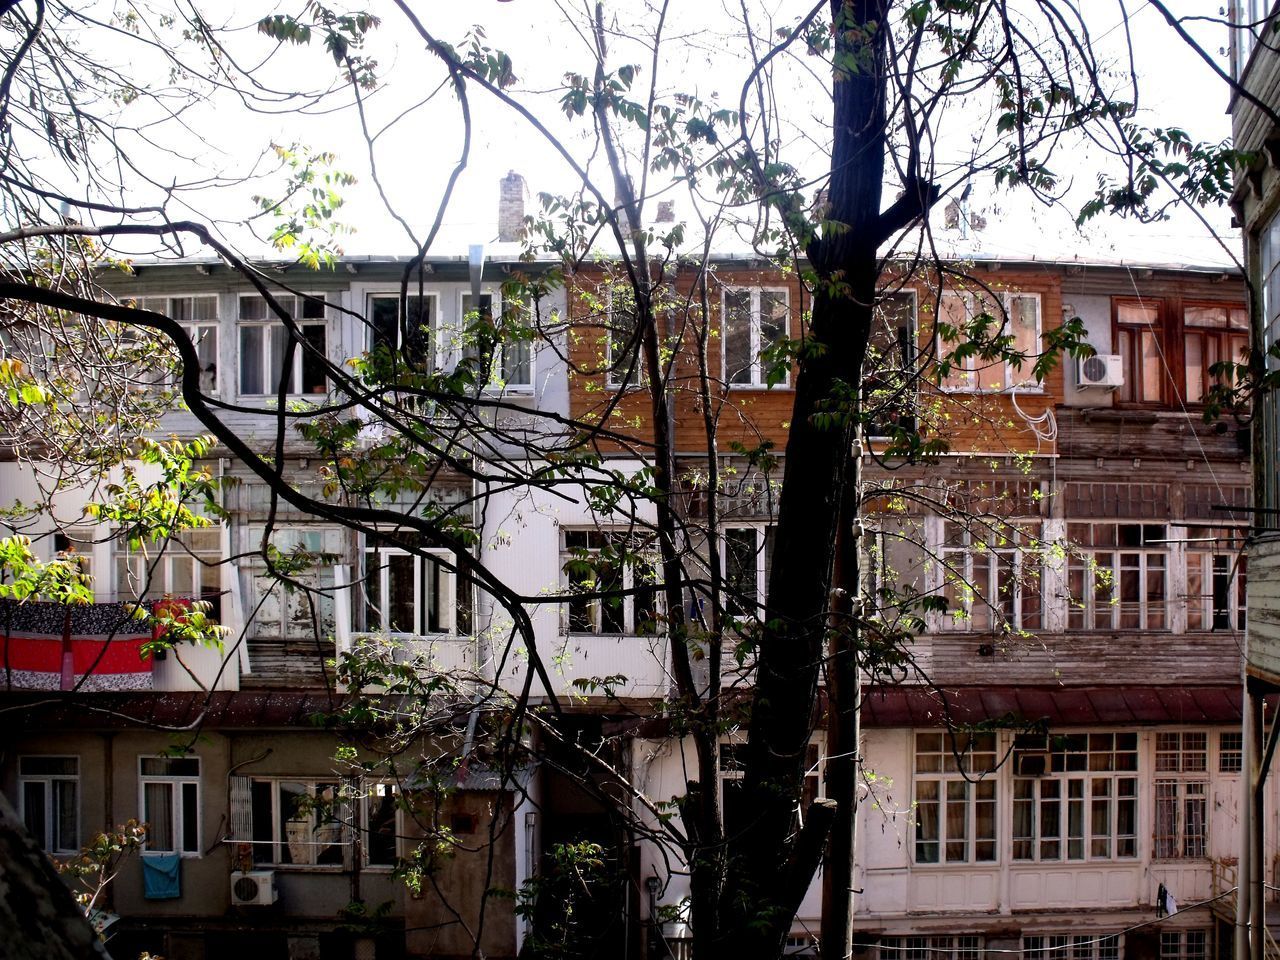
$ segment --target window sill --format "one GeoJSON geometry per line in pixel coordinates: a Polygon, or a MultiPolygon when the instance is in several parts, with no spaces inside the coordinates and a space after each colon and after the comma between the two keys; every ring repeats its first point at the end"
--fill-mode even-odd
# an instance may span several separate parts
{"type": "Polygon", "coordinates": [[[351,872],[351,868],[345,865],[321,865],[289,864],[255,863],[253,869],[258,870],[286,873],[327,875],[338,875],[351,872]]]}

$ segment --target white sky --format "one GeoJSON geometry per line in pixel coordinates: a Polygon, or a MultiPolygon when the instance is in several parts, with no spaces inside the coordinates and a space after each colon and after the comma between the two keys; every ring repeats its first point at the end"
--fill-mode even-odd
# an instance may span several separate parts
{"type": "MultiPolygon", "coordinates": [[[[1082,152],[1057,158],[1058,173],[1070,174],[1076,190],[1064,208],[1041,209],[985,180],[975,184],[970,206],[987,217],[988,228],[967,243],[1004,256],[1159,262],[1227,263],[1230,257],[1192,216],[1146,227],[1102,217],[1083,234],[1075,230],[1071,216],[1093,184],[1098,160],[1082,152]]],[[[407,254],[412,248],[407,235],[384,210],[371,175],[363,143],[352,111],[253,116],[225,97],[197,105],[185,119],[217,148],[192,148],[190,161],[165,160],[179,179],[196,178],[203,166],[229,174],[248,169],[270,141],[298,141],[338,153],[337,167],[357,174],[359,184],[346,190],[341,219],[357,229],[341,243],[348,254],[407,254]]],[[[538,112],[579,155],[589,149],[586,123],[566,124],[553,106],[564,71],[590,69],[584,40],[563,24],[562,12],[553,0],[475,0],[468,6],[424,2],[416,4],[429,28],[441,38],[457,41],[472,22],[483,21],[490,45],[511,52],[521,82],[517,92],[544,91],[538,112]]],[[[531,190],[572,190],[576,182],[563,163],[527,125],[477,90],[472,94],[473,138],[469,168],[462,174],[435,254],[463,253],[467,243],[495,240],[498,179],[512,168],[524,174],[531,190]]],[[[1229,137],[1226,88],[1144,0],[1127,0],[1141,85],[1142,123],[1182,126],[1198,141],[1229,137]]],[[[439,93],[378,142],[381,180],[396,208],[420,236],[425,234],[462,143],[457,101],[448,91],[439,93]]],[[[739,9],[727,0],[673,0],[667,35],[673,59],[659,77],[662,89],[687,91],[734,107],[748,63],[723,36],[735,31],[725,12],[739,9]]],[[[385,84],[366,104],[375,127],[431,93],[444,75],[396,10],[388,5],[369,52],[378,58],[385,84]]],[[[331,82],[333,62],[321,49],[284,48],[269,59],[263,77],[284,87],[331,82]]],[[[1124,55],[1121,0],[1075,0],[1084,8],[1098,52],[1116,58],[1124,55]]],[[[255,34],[252,24],[267,10],[235,6],[228,22],[245,28],[231,38],[242,63],[270,53],[273,44],[255,34]]],[[[809,79],[809,94],[799,90],[779,106],[793,119],[825,113],[813,96],[818,83],[809,79]]],[[[199,207],[231,219],[249,206],[245,191],[233,191],[199,207]]],[[[763,0],[761,11],[773,13],[775,26],[793,23],[808,7],[791,0],[763,0]]],[[[614,52],[619,63],[646,60],[637,86],[648,83],[647,55],[619,41],[614,52]]],[[[1205,212],[1234,252],[1239,240],[1229,228],[1229,212],[1218,209],[1205,212]]],[[[1213,24],[1196,28],[1205,45],[1215,53],[1226,44],[1225,31],[1213,24]]],[[[1174,2],[1175,11],[1203,11],[1203,0],[1174,2]]],[[[269,250],[238,234],[245,252],[258,256],[269,250]]],[[[643,8],[625,3],[612,5],[623,17],[643,8]]],[[[677,196],[677,216],[688,211],[677,196]]]]}

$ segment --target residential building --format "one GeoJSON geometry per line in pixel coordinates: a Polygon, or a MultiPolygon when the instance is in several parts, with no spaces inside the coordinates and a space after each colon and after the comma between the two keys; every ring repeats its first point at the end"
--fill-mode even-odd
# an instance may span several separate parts
{"type": "MultiPolygon", "coordinates": [[[[935,319],[958,324],[989,309],[1006,316],[1016,347],[1033,356],[1063,320],[1078,317],[1098,357],[1061,362],[1039,383],[1017,364],[966,360],[906,411],[886,403],[884,436],[867,438],[869,480],[884,492],[866,551],[878,583],[949,598],[950,613],[930,612],[902,667],[868,676],[864,713],[865,800],[859,824],[857,932],[867,956],[970,960],[995,949],[1082,960],[1205,960],[1218,948],[1239,833],[1241,661],[1244,567],[1239,559],[1252,497],[1246,429],[1201,417],[1216,361],[1239,353],[1246,323],[1240,277],[1219,268],[977,260],[965,265],[980,285],[906,277],[885,295],[874,388],[893,396],[892,359],[936,349],[935,319]],[[908,414],[952,438],[947,454],[907,465],[892,456],[893,419],[908,414]],[[1185,909],[1152,928],[1162,887],[1185,909]]],[[[288,506],[218,446],[209,467],[240,482],[222,488],[226,521],[186,537],[183,548],[138,556],[111,531],[84,523],[82,491],[61,491],[43,555],[77,544],[94,574],[97,606],[76,613],[7,604],[0,785],[52,855],[68,854],[104,827],[135,817],[151,824],[143,862],[126,864],[111,891],[120,944],[182,958],[345,955],[362,929],[338,915],[350,902],[389,903],[377,956],[470,956],[469,929],[485,908],[484,954],[513,957],[528,932],[527,920],[485,890],[519,891],[556,843],[591,839],[609,853],[625,880],[598,895],[599,941],[622,951],[677,949],[688,874],[625,828],[603,802],[573,784],[570,757],[522,770],[515,784],[463,763],[443,816],[460,846],[433,882],[413,891],[395,877],[397,862],[419,839],[396,792],[414,785],[353,777],[333,760],[339,737],[312,720],[344,699],[330,662],[369,635],[393,635],[433,668],[538,699],[575,696],[579,735],[605,742],[645,795],[663,802],[685,791],[687,743],[643,722],[670,691],[670,654],[642,561],[618,569],[619,604],[591,596],[529,607],[547,678],[500,640],[512,634],[499,603],[468,581],[461,555],[415,556],[394,529],[375,539],[288,506]],[[231,637],[221,650],[180,647],[148,660],[120,612],[144,584],[148,598],[210,598],[231,637]],[[300,575],[320,593],[287,589],[267,576],[266,526],[281,555],[300,547],[320,562],[300,575]],[[158,897],[143,872],[177,864],[179,895],[158,897]],[[82,691],[62,696],[64,670],[82,691]]],[[[715,332],[700,356],[691,330],[670,326],[676,445],[689,480],[686,516],[699,518],[705,411],[695,389],[700,363],[721,373],[715,403],[724,472],[723,571],[743,601],[764,595],[776,479],[748,451],[784,447],[794,381],[767,361],[769,342],[801,325],[804,294],[796,280],[750,259],[718,258],[709,288],[715,332]]],[[[620,288],[597,263],[546,295],[547,333],[493,359],[504,432],[533,410],[603,427],[600,470],[639,471],[652,426],[620,288]]],[[[240,439],[263,451],[279,444],[271,417],[239,411],[281,393],[300,404],[333,388],[302,348],[282,371],[287,339],[260,296],[223,263],[152,264],[109,281],[119,294],[191,325],[205,380],[240,439]]],[[[434,504],[483,502],[474,559],[522,597],[564,591],[579,561],[637,535],[581,492],[514,488],[443,469],[427,488],[434,504]]],[[[400,261],[353,258],[329,273],[284,276],[305,295],[286,304],[309,348],[339,363],[397,338],[400,261]]],[[[467,260],[440,258],[407,301],[439,366],[459,363],[468,347],[449,338],[476,304],[467,260]]],[[[323,459],[291,432],[278,452],[295,486],[324,487],[323,459]]],[[[482,295],[493,312],[501,276],[533,267],[497,248],[485,263],[482,295]]],[[[37,470],[0,462],[0,487],[29,502],[41,487],[37,470]]],[[[817,934],[816,883],[792,930],[798,952],[817,934]]],[[[750,658],[727,660],[722,676],[728,697],[750,684],[750,658]]],[[[733,817],[734,736],[725,736],[721,790],[733,817]]],[[[163,428],[187,437],[202,431],[192,414],[176,409],[163,428]]],[[[822,792],[823,735],[814,730],[812,792],[822,792]]],[[[420,510],[419,489],[389,506],[420,510]]],[[[694,277],[676,276],[675,292],[693,291],[694,277]]]]}

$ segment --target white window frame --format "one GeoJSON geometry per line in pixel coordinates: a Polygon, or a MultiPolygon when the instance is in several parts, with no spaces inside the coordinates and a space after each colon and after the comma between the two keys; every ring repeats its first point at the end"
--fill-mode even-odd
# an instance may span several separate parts
{"type": "MultiPolygon", "coordinates": [[[[1124,731],[1089,731],[1051,738],[1043,776],[1018,776],[1016,769],[1011,783],[1011,863],[1134,862],[1139,856],[1140,811],[1139,798],[1140,756],[1141,746],[1135,733],[1124,731]],[[1028,803],[1030,811],[1030,834],[1016,834],[1019,809],[1028,803]],[[1120,812],[1122,803],[1129,805],[1132,833],[1120,833],[1120,812]],[[1094,833],[1095,818],[1100,808],[1105,811],[1107,826],[1104,832],[1094,833]],[[1061,741],[1084,737],[1084,749],[1065,749],[1061,741]],[[1133,756],[1133,769],[1123,769],[1115,764],[1116,756],[1133,756]],[[1045,832],[1046,821],[1056,812],[1057,835],[1045,832]],[[1031,856],[1019,856],[1018,842],[1029,843],[1031,856]],[[1078,816],[1079,833],[1072,832],[1071,823],[1073,805],[1078,816]],[[1132,748],[1122,748],[1116,737],[1133,737],[1132,748]],[[1047,783],[1054,783],[1057,797],[1044,797],[1047,783]],[[1097,737],[1110,737],[1110,747],[1094,746],[1097,737]],[[1058,844],[1057,856],[1046,852],[1046,844],[1058,844]],[[1079,855],[1072,855],[1072,841],[1079,842],[1079,855]],[[1121,844],[1127,842],[1131,853],[1121,853],[1121,844]],[[1019,796],[1020,791],[1030,788],[1031,797],[1019,796]],[[1098,761],[1110,756],[1112,765],[1098,761]],[[1100,844],[1105,844],[1106,852],[1097,852],[1100,844]],[[1079,786],[1076,795],[1072,796],[1072,785],[1079,786]],[[1073,765],[1072,758],[1081,758],[1073,765]]],[[[1020,750],[1015,744],[1014,757],[1020,750]]]]}
{"type": "MultiPolygon", "coordinates": [[[[638,628],[636,614],[637,594],[626,593],[620,599],[623,622],[621,631],[606,631],[604,616],[605,599],[600,598],[587,599],[594,629],[589,631],[572,630],[571,601],[567,596],[575,586],[564,568],[571,559],[578,559],[577,552],[584,549],[591,555],[598,554],[602,547],[571,548],[567,544],[567,535],[580,533],[627,537],[632,533],[624,529],[613,530],[594,527],[566,527],[560,528],[559,541],[559,554],[562,585],[566,598],[562,603],[561,632],[563,636],[583,636],[615,637],[622,636],[655,636],[662,628],[657,624],[652,631],[641,632],[638,628]]],[[[627,591],[636,587],[634,564],[623,564],[621,585],[616,589],[627,591]]],[[[656,555],[645,550],[634,551],[650,558],[655,577],[660,576],[659,563],[656,555]]],[[[660,615],[662,608],[662,593],[655,580],[653,588],[654,603],[660,615]]]]}
{"type": "Polygon", "coordinates": [[[26,785],[36,783],[41,784],[43,788],[44,835],[35,838],[42,849],[51,854],[58,855],[74,854],[80,851],[81,819],[80,757],[76,755],[60,754],[23,754],[18,757],[18,783],[19,817],[25,824],[27,812],[26,785]],[[58,790],[57,784],[73,784],[75,817],[74,836],[69,844],[58,844],[58,840],[66,841],[58,828],[57,805],[54,798],[58,790]],[[75,761],[75,774],[27,774],[22,772],[24,760],[42,760],[75,761]]]}
{"type": "Polygon", "coordinates": [[[730,284],[722,289],[720,301],[720,334],[721,374],[724,385],[735,390],[786,389],[791,387],[790,369],[779,383],[771,387],[766,382],[765,372],[761,360],[761,352],[766,346],[762,341],[762,325],[761,304],[762,294],[776,294],[782,297],[786,309],[782,336],[791,337],[791,315],[790,288],[782,286],[730,284]],[[750,378],[748,382],[730,382],[731,372],[728,367],[727,333],[728,311],[727,301],[730,293],[748,292],[750,296],[749,334],[750,352],[748,367],[750,378]]]}
{"type": "Polygon", "coordinates": [[[193,294],[163,295],[137,297],[134,301],[138,308],[167,316],[172,319],[174,301],[183,301],[187,303],[186,316],[191,317],[194,313],[194,300],[199,299],[212,300],[214,307],[214,317],[199,320],[191,319],[178,321],[199,353],[201,343],[206,335],[212,334],[214,372],[212,382],[207,384],[203,380],[208,371],[202,370],[202,388],[209,396],[219,396],[221,362],[219,332],[221,321],[221,297],[217,294],[193,294]]]}
{"type": "MultiPolygon", "coordinates": [[[[797,823],[802,825],[804,816],[809,812],[805,808],[805,793],[809,794],[812,799],[819,799],[826,796],[824,770],[826,760],[825,740],[816,737],[809,740],[806,750],[806,766],[803,777],[804,782],[797,812],[797,823]]],[[[745,769],[739,765],[728,766],[727,760],[736,753],[740,755],[748,743],[739,736],[729,735],[720,739],[717,752],[717,787],[719,794],[719,805],[723,815],[725,805],[726,783],[739,782],[745,778],[745,769]]]]}
{"type": "Polygon", "coordinates": [[[1000,861],[1001,817],[999,778],[996,768],[1000,745],[998,736],[994,733],[955,735],[944,729],[916,731],[912,739],[911,758],[913,807],[911,861],[914,865],[930,868],[964,863],[971,865],[996,864],[1000,861]],[[946,807],[957,799],[951,797],[949,787],[956,784],[963,785],[965,812],[964,837],[954,838],[948,834],[949,820],[946,807]],[[921,810],[925,802],[936,803],[937,838],[921,838],[921,810]],[[992,804],[992,834],[978,837],[977,806],[979,802],[992,804]],[[967,746],[957,751],[965,762],[965,770],[947,770],[947,761],[953,758],[953,736],[967,736],[967,746]],[[935,771],[921,770],[921,754],[939,756],[941,769],[935,771]],[[921,737],[941,735],[941,751],[920,749],[921,737]],[[990,769],[974,770],[973,757],[975,752],[991,757],[990,769]],[[924,783],[936,784],[937,797],[921,801],[920,786],[924,783]],[[932,860],[920,858],[921,844],[936,844],[937,858],[932,860]],[[948,845],[964,843],[964,857],[951,857],[948,845]],[[978,860],[978,842],[989,846],[991,855],[978,860]],[[978,752],[971,748],[977,738],[983,738],[984,748],[978,752]],[[989,792],[991,797],[978,797],[979,792],[989,792]]]}
{"type": "Polygon", "coordinates": [[[1042,551],[1036,546],[1043,534],[1041,518],[1012,518],[1006,521],[974,521],[967,529],[960,523],[962,537],[968,542],[960,544],[947,544],[949,521],[942,521],[940,545],[937,550],[938,593],[943,596],[951,589],[959,602],[955,608],[938,615],[938,629],[947,632],[1000,632],[1001,626],[996,620],[1002,616],[1000,599],[984,599],[984,580],[976,579],[981,572],[998,582],[999,562],[1010,557],[1013,573],[1012,590],[1012,606],[1007,621],[1015,629],[1039,630],[1045,627],[1047,608],[1045,562],[1035,558],[1042,551]],[[1039,595],[1038,624],[1028,626],[1025,621],[1032,611],[1023,609],[1036,591],[1039,595]],[[1007,539],[1009,543],[992,546],[979,540],[985,532],[987,541],[999,538],[1007,539]],[[1029,565],[1038,567],[1034,574],[1026,572],[1029,565]],[[981,609],[983,616],[975,618],[974,609],[981,609]],[[1031,526],[1037,528],[1030,533],[1022,528],[1031,526]],[[1008,528],[1002,532],[994,527],[1008,528]],[[986,571],[978,569],[985,564],[986,571]]]}
{"type": "MultiPolygon", "coordinates": [[[[438,289],[424,289],[419,294],[417,283],[410,283],[406,296],[409,302],[418,299],[431,300],[430,315],[430,336],[432,370],[443,370],[449,358],[442,344],[446,327],[441,312],[443,299],[438,289]]],[[[398,316],[398,302],[401,288],[397,285],[388,286],[377,285],[364,288],[356,296],[363,296],[365,307],[365,323],[361,325],[365,332],[364,340],[366,352],[373,350],[376,331],[373,325],[374,300],[391,300],[397,302],[397,318],[394,348],[398,351],[402,345],[402,325],[398,316]]]]}
{"type": "Polygon", "coordinates": [[[1153,807],[1152,824],[1153,845],[1152,858],[1159,861],[1182,860],[1202,860],[1208,857],[1212,810],[1210,803],[1210,735],[1207,730],[1159,730],[1155,737],[1155,767],[1152,792],[1153,807]],[[1161,833],[1160,804],[1172,802],[1172,833],[1161,833]],[[1193,803],[1199,806],[1198,830],[1193,828],[1191,813],[1193,803]]]}
{"type": "MultiPolygon", "coordinates": [[[[728,566],[730,538],[734,531],[753,531],[755,539],[754,558],[754,578],[756,597],[756,609],[739,611],[733,614],[748,618],[762,616],[767,597],[769,566],[772,560],[772,548],[768,546],[770,532],[776,528],[775,524],[766,521],[754,522],[730,522],[722,525],[719,540],[723,582],[728,586],[729,570],[728,566]]],[[[736,601],[726,596],[726,609],[733,612],[736,601]]]]}
{"type": "Polygon", "coordinates": [[[116,598],[125,601],[139,600],[139,591],[149,571],[151,575],[150,588],[141,599],[158,599],[165,596],[187,599],[199,600],[211,593],[221,593],[221,586],[216,590],[200,590],[201,583],[207,573],[209,581],[220,581],[220,566],[224,559],[222,547],[223,534],[220,526],[216,524],[191,531],[178,531],[164,547],[164,552],[158,556],[153,552],[164,543],[151,544],[152,552],[145,554],[129,550],[127,542],[118,539],[113,541],[113,563],[112,570],[116,598]],[[188,532],[215,535],[219,546],[206,550],[194,550],[182,538],[188,532]],[[191,580],[181,584],[175,576],[175,562],[184,560],[191,562],[191,580]],[[214,565],[208,567],[203,561],[208,561],[214,565]]]}
{"type": "Polygon", "coordinates": [[[1198,928],[1185,930],[1160,930],[1160,960],[1210,960],[1213,955],[1208,930],[1198,928]],[[1197,944],[1195,948],[1190,945],[1197,944]]]}
{"type": "Polygon", "coordinates": [[[1022,959],[1027,960],[1123,960],[1123,936],[1119,934],[1109,935],[1091,932],[1084,934],[1045,934],[1027,935],[1022,938],[1022,959]]]}
{"type": "MultiPolygon", "coordinates": [[[[243,332],[250,329],[261,329],[262,345],[262,367],[260,371],[264,388],[268,388],[274,378],[280,359],[274,356],[275,349],[273,331],[277,329],[288,332],[283,323],[274,313],[269,302],[259,295],[244,292],[236,294],[236,386],[240,397],[275,397],[279,391],[251,392],[245,390],[243,374],[243,332]],[[262,320],[241,319],[243,312],[242,302],[247,299],[258,299],[264,301],[267,318],[262,320]]],[[[305,291],[299,294],[272,294],[277,301],[293,301],[294,321],[300,330],[319,327],[324,333],[324,353],[326,360],[331,355],[332,341],[329,319],[331,303],[331,294],[305,291]],[[324,301],[324,317],[302,319],[300,307],[304,303],[312,303],[309,297],[319,298],[324,301]]],[[[291,398],[306,398],[324,395],[318,392],[302,393],[304,345],[300,342],[294,349],[291,368],[286,378],[289,388],[286,394],[291,398]]],[[[333,386],[326,375],[325,393],[333,386]]]]}
{"type": "Polygon", "coordinates": [[[878,960],[985,960],[985,937],[978,935],[945,935],[922,935],[892,936],[882,937],[878,949],[878,960]]]}
{"type": "MultiPolygon", "coordinates": [[[[1186,631],[1191,632],[1242,632],[1245,628],[1246,603],[1244,587],[1247,580],[1243,556],[1234,548],[1217,546],[1217,540],[1211,543],[1197,542],[1206,532],[1206,527],[1189,527],[1185,553],[1185,578],[1183,582],[1183,598],[1186,604],[1186,631]],[[1215,626],[1215,581],[1222,572],[1228,577],[1226,614],[1229,624],[1225,627],[1215,626]],[[1191,587],[1193,568],[1199,564],[1200,592],[1193,595],[1191,587]],[[1191,626],[1193,608],[1197,608],[1201,626],[1191,626]]],[[[1213,528],[1207,531],[1211,535],[1225,533],[1238,542],[1243,542],[1248,530],[1241,528],[1213,528]]]]}
{"type": "Polygon", "coordinates": [[[162,755],[139,755],[137,767],[139,776],[138,799],[139,820],[147,821],[146,786],[150,784],[168,785],[172,815],[173,847],[160,849],[153,846],[149,834],[143,844],[143,854],[170,854],[177,853],[184,859],[201,858],[203,854],[202,831],[203,808],[202,765],[200,757],[166,757],[162,755]],[[195,760],[198,772],[194,775],[187,774],[165,775],[143,773],[143,763],[147,760],[195,760]],[[183,849],[187,814],[184,801],[185,786],[195,785],[195,849],[183,849]]]}
{"type": "MultiPolygon", "coordinates": [[[[998,294],[1007,324],[1013,322],[1012,302],[1019,299],[1032,299],[1036,305],[1035,316],[1036,320],[1035,351],[1029,353],[1021,368],[1015,368],[1010,360],[1005,360],[1000,367],[1002,381],[999,385],[979,383],[978,377],[994,369],[991,365],[978,368],[976,364],[987,362],[975,355],[964,359],[964,366],[952,365],[952,375],[961,372],[965,374],[965,383],[939,383],[943,393],[1006,393],[1014,391],[1033,394],[1044,394],[1045,385],[1035,381],[1026,367],[1034,366],[1035,358],[1042,352],[1044,331],[1043,302],[1040,294],[1031,292],[1003,291],[998,294]]],[[[939,312],[943,301],[950,299],[958,299],[964,302],[967,320],[971,321],[977,316],[975,304],[980,300],[988,300],[988,294],[981,292],[944,290],[937,302],[939,312]]],[[[935,332],[936,355],[940,358],[959,346],[960,342],[948,344],[935,332]]],[[[994,316],[995,321],[1001,321],[1001,316],[994,316]]]]}
{"type": "MultiPolygon", "coordinates": [[[[523,340],[516,342],[497,342],[493,351],[488,379],[483,383],[483,389],[488,392],[512,393],[519,394],[532,392],[534,387],[536,351],[533,340],[523,340]],[[516,346],[528,350],[527,379],[514,382],[508,378],[508,350],[516,346]]],[[[450,346],[448,364],[451,368],[460,363],[466,352],[465,345],[460,341],[465,331],[466,301],[471,297],[471,290],[458,290],[457,304],[458,320],[453,340],[450,346]]],[[[528,304],[509,304],[502,298],[500,289],[483,288],[480,297],[490,296],[492,319],[496,327],[501,328],[505,310],[531,310],[528,304]]]]}
{"type": "Polygon", "coordinates": [[[401,793],[400,785],[390,781],[365,781],[359,800],[359,825],[361,833],[361,862],[364,869],[379,871],[393,871],[402,855],[404,826],[403,821],[404,813],[398,800],[395,805],[394,820],[395,833],[393,863],[373,863],[370,859],[370,846],[369,839],[371,835],[370,820],[373,798],[386,795],[377,791],[390,790],[397,795],[401,793]]]}
{"type": "MultiPolygon", "coordinates": [[[[270,817],[273,838],[269,841],[252,840],[255,867],[294,871],[339,872],[349,868],[351,859],[351,807],[344,778],[335,775],[323,776],[278,776],[250,777],[251,809],[256,820],[257,811],[252,808],[252,801],[256,799],[253,787],[258,784],[269,784],[271,791],[271,806],[270,817]],[[334,820],[325,822],[337,824],[338,837],[330,842],[311,839],[304,841],[291,841],[282,831],[281,784],[300,784],[307,788],[307,796],[313,800],[320,785],[335,786],[334,820]],[[336,863],[283,862],[282,851],[292,843],[303,843],[312,851],[321,846],[337,846],[341,852],[341,861],[336,863]],[[262,859],[258,853],[264,846],[270,850],[270,858],[262,859]]],[[[313,839],[319,825],[313,809],[310,813],[311,833],[313,839]]]]}
{"type": "Polygon", "coordinates": [[[1172,629],[1173,553],[1168,547],[1171,525],[1167,522],[1069,521],[1068,530],[1077,523],[1092,526],[1137,526],[1143,529],[1141,534],[1142,544],[1138,546],[1099,546],[1071,543],[1066,565],[1068,614],[1068,631],[1099,631],[1134,630],[1168,632],[1172,629]],[[1126,611],[1126,604],[1120,600],[1121,576],[1120,557],[1124,554],[1137,554],[1140,596],[1136,602],[1139,621],[1138,626],[1122,626],[1122,616],[1126,611]],[[1111,576],[1110,599],[1103,603],[1096,595],[1099,582],[1096,559],[1099,554],[1109,554],[1111,576]],[[1155,601],[1163,607],[1163,618],[1156,618],[1156,610],[1146,595],[1149,574],[1163,570],[1163,600],[1155,601]],[[1148,545],[1145,527],[1164,527],[1163,544],[1148,545]],[[1077,571],[1082,571],[1082,595],[1079,599],[1071,595],[1070,577],[1077,571]],[[1164,566],[1150,564],[1151,556],[1162,556],[1164,566]],[[1071,626],[1072,617],[1082,617],[1082,625],[1071,626]]]}
{"type": "Polygon", "coordinates": [[[1243,773],[1243,732],[1239,729],[1220,731],[1217,736],[1217,771],[1220,775],[1237,777],[1243,773]]]}
{"type": "Polygon", "coordinates": [[[377,631],[400,637],[454,635],[457,628],[457,572],[440,564],[439,570],[443,580],[443,595],[438,599],[441,622],[448,625],[437,631],[427,630],[428,608],[425,603],[424,588],[425,565],[430,557],[451,565],[456,565],[455,554],[443,549],[427,548],[422,551],[427,557],[402,547],[386,544],[370,544],[366,537],[362,555],[365,579],[365,593],[367,598],[371,590],[376,590],[377,601],[376,606],[370,597],[367,603],[378,610],[380,625],[377,631]],[[414,629],[391,631],[385,629],[390,610],[390,557],[412,557],[414,590],[414,629]],[[370,555],[376,555],[379,565],[371,571],[369,563],[370,555]]]}

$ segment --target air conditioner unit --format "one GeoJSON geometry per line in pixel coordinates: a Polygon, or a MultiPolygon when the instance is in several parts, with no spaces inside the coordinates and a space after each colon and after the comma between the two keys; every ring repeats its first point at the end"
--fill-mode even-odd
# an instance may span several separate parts
{"type": "Polygon", "coordinates": [[[1124,385],[1123,361],[1121,355],[1111,354],[1097,354],[1091,357],[1079,358],[1077,365],[1077,383],[1080,388],[1098,388],[1114,390],[1124,385]]]}
{"type": "Polygon", "coordinates": [[[231,873],[230,879],[232,904],[239,906],[269,906],[278,900],[274,871],[237,871],[231,873]]]}

